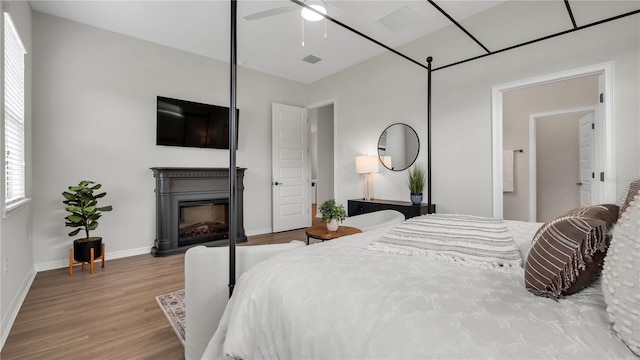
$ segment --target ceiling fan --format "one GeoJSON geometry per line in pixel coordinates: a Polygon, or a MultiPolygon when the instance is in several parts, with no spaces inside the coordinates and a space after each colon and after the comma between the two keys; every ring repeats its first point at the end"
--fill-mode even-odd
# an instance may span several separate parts
{"type": "MultiPolygon", "coordinates": [[[[291,5],[283,6],[265,10],[254,13],[243,17],[246,20],[250,21],[264,18],[286,13],[301,9],[301,7],[292,3],[291,5]]],[[[301,13],[303,18],[310,21],[317,21],[322,19],[323,17],[315,12],[311,11],[306,8],[302,8],[301,13]]],[[[310,4],[309,6],[321,13],[327,14],[326,6],[326,2],[322,0],[316,4],[310,4]]]]}
{"type": "Polygon", "coordinates": [[[260,19],[277,15],[293,11],[299,9],[300,7],[292,4],[292,5],[283,6],[265,10],[254,13],[243,17],[244,19],[249,21],[254,20],[260,19]]]}

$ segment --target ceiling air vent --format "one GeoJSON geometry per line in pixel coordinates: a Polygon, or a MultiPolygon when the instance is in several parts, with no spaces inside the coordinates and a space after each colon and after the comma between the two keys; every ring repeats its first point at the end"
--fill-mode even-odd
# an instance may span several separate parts
{"type": "Polygon", "coordinates": [[[314,64],[322,60],[322,59],[313,55],[310,55],[306,57],[302,59],[302,60],[311,64],[314,64]]]}
{"type": "Polygon", "coordinates": [[[415,24],[418,20],[418,19],[414,12],[408,6],[404,6],[379,19],[378,22],[389,30],[393,32],[397,32],[401,30],[405,29],[415,24]]]}

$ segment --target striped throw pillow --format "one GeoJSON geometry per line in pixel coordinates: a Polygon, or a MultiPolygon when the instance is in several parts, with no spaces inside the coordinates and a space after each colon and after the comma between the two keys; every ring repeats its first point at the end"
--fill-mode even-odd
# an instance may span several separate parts
{"type": "Polygon", "coordinates": [[[557,298],[575,293],[588,286],[599,277],[610,238],[609,233],[612,226],[618,217],[618,209],[616,205],[606,204],[575,209],[543,225],[536,233],[533,239],[533,244],[525,263],[525,281],[527,289],[536,295],[547,296],[557,298]]]}
{"type": "Polygon", "coordinates": [[[425,256],[450,261],[462,261],[472,266],[476,264],[482,267],[499,267],[505,265],[511,265],[521,267],[522,261],[519,251],[506,226],[502,220],[490,218],[466,215],[432,214],[409,219],[372,242],[368,249],[378,251],[407,255],[425,256]]]}

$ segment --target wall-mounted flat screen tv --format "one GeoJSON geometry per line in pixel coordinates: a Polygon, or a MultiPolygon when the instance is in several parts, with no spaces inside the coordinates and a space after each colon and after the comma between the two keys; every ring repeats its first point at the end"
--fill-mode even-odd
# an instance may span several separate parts
{"type": "MultiPolygon", "coordinates": [[[[212,105],[158,96],[157,101],[157,145],[225,149],[229,149],[229,107],[212,105]]],[[[238,124],[239,110],[236,108],[236,125],[238,124]]],[[[236,148],[238,142],[236,130],[236,148]]]]}

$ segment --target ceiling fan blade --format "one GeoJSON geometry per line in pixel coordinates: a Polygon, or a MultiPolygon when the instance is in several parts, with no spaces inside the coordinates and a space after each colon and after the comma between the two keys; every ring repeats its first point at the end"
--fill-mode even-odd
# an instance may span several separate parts
{"type": "Polygon", "coordinates": [[[272,16],[300,9],[300,7],[296,5],[290,5],[286,6],[269,9],[252,14],[242,17],[246,20],[254,20],[272,16]]]}

